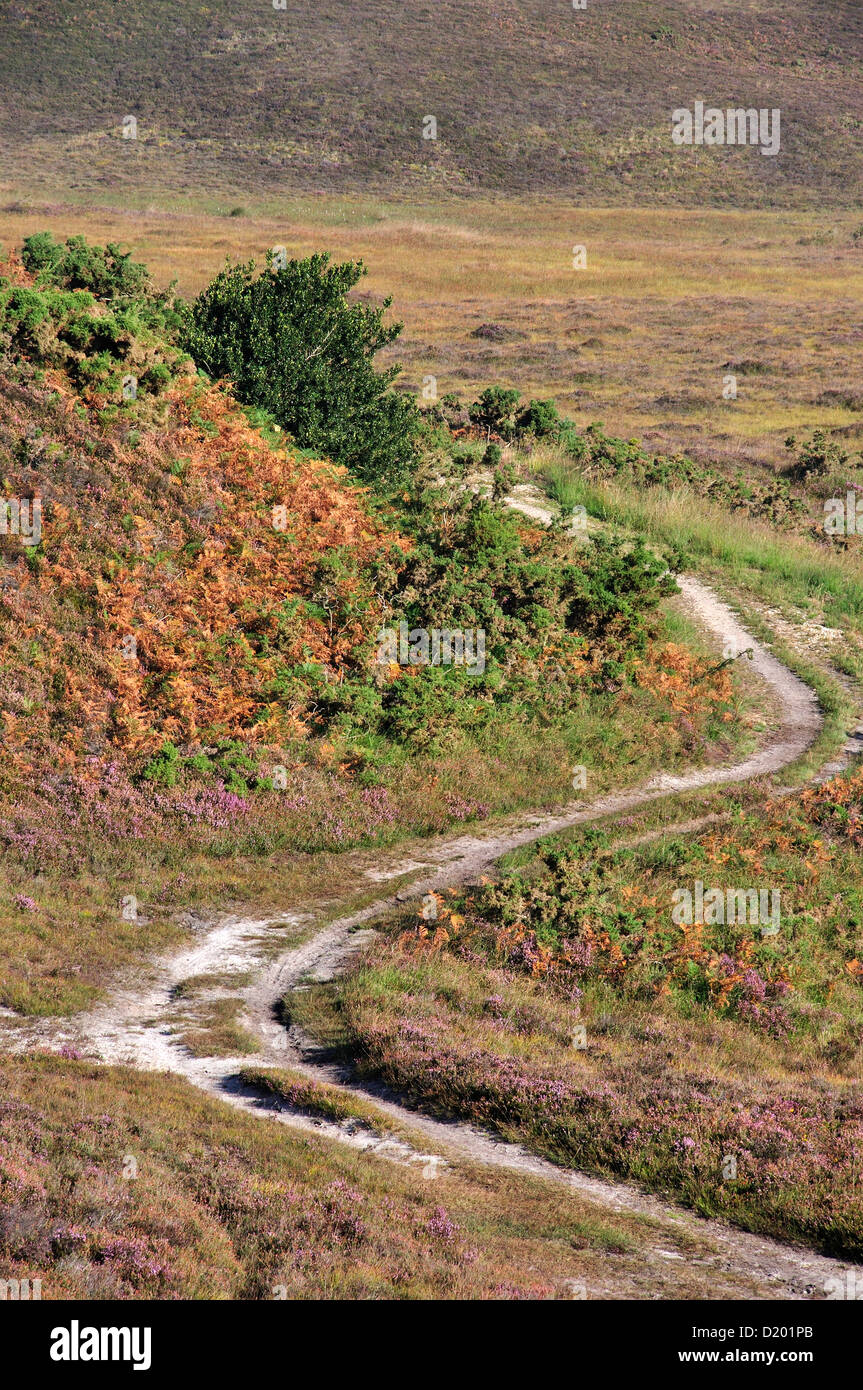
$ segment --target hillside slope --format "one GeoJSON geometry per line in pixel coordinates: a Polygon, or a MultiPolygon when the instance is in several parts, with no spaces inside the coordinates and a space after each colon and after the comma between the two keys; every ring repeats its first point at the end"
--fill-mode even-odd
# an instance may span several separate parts
{"type": "Polygon", "coordinates": [[[5,358],[0,373],[0,458],[6,496],[39,499],[41,542],[34,546],[13,532],[0,538],[2,602],[4,749],[29,764],[37,752],[61,764],[115,746],[137,754],[152,753],[167,740],[197,740],[206,729],[211,737],[276,742],[303,735],[309,704],[298,673],[294,690],[286,689],[284,670],[320,669],[337,681],[346,665],[367,659],[358,612],[369,602],[387,543],[382,527],[368,516],[362,494],[337,467],[271,448],[224,391],[197,381],[190,361],[130,330],[132,310],[109,314],[105,304],[81,291],[52,297],[31,289],[31,278],[14,262],[10,274],[21,286],[0,291],[3,346],[27,350],[47,367],[5,358]],[[110,374],[135,366],[138,400],[111,405],[110,374]],[[337,565],[328,575],[329,613],[317,603],[321,561],[337,565]],[[45,305],[61,302],[54,319],[37,320],[45,305]],[[342,546],[351,555],[338,567],[342,546]]]}
{"type": "Polygon", "coordinates": [[[0,83],[8,99],[0,123],[8,189],[30,187],[30,169],[39,167],[41,189],[128,199],[168,194],[228,198],[271,197],[289,189],[486,192],[564,194],[580,203],[768,205],[851,204],[863,174],[863,110],[860,97],[863,15],[856,0],[821,0],[806,8],[785,0],[755,0],[743,7],[730,0],[588,0],[583,10],[545,0],[447,0],[407,7],[393,0],[360,0],[347,11],[332,4],[247,5],[237,0],[175,0],[155,6],[20,0],[3,8],[0,83]],[[755,148],[674,147],[671,140],[671,112],[700,100],[721,106],[781,109],[781,152],[766,158],[755,148]],[[123,138],[122,122],[131,114],[137,121],[136,139],[123,138]],[[438,138],[423,138],[423,120],[433,114],[438,138]]]}

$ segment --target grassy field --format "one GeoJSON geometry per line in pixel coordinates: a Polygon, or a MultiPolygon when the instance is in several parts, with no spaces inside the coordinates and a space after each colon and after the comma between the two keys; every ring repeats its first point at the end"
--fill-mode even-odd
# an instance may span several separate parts
{"type": "Polygon", "coordinates": [[[95,241],[118,239],[146,262],[162,285],[176,278],[182,293],[199,291],[228,257],[240,261],[281,244],[294,256],[325,248],[340,258],[362,258],[370,269],[362,293],[394,296],[393,314],[406,325],[402,337],[385,355],[403,364],[402,386],[421,392],[424,378],[434,376],[438,394],[454,390],[468,399],[493,381],[516,386],[528,395],[551,395],[581,425],[599,419],[618,436],[636,436],[658,451],[685,450],[696,458],[717,457],[742,466],[784,462],[784,437],[821,425],[852,449],[863,443],[859,381],[863,378],[863,337],[855,326],[863,285],[863,240],[853,239],[861,217],[847,212],[577,209],[516,199],[462,203],[420,199],[409,205],[360,195],[303,197],[286,193],[238,217],[222,216],[198,193],[183,210],[133,197],[121,211],[108,191],[101,206],[9,198],[0,204],[0,244],[7,249],[48,225],[58,234],[82,233],[95,241]],[[572,269],[575,244],[587,247],[586,269],[572,269]],[[725,377],[736,375],[737,399],[724,399],[725,377]]]}

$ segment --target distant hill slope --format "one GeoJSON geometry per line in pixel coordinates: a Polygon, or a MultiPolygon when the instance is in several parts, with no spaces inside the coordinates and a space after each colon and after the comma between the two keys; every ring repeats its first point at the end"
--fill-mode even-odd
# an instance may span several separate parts
{"type": "Polygon", "coordinates": [[[37,170],[41,187],[76,195],[161,196],[172,193],[241,200],[295,189],[488,192],[563,194],[581,203],[644,203],[813,205],[854,203],[863,182],[863,12],[860,0],[750,0],[587,0],[583,11],[563,0],[358,0],[352,5],[263,0],[178,0],[130,5],[103,0],[19,0],[4,5],[0,28],[0,85],[5,95],[0,123],[6,191],[31,186],[37,170]],[[781,151],[774,159],[753,148],[676,147],[671,140],[671,112],[699,101],[722,106],[781,109],[781,151]],[[137,139],[122,138],[125,116],[137,119],[137,139]],[[423,139],[423,120],[437,119],[437,140],[423,139]]]}

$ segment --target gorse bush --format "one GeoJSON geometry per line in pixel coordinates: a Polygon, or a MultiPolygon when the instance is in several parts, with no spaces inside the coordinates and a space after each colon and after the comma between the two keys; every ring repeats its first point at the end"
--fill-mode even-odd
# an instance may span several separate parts
{"type": "Polygon", "coordinates": [[[515,417],[520,394],[517,390],[495,386],[486,389],[477,400],[469,408],[470,421],[482,428],[493,431],[508,439],[515,433],[516,423],[515,417]]]}
{"type": "Polygon", "coordinates": [[[58,243],[50,232],[40,232],[25,238],[22,249],[22,261],[26,269],[33,274],[38,287],[48,286],[67,291],[85,291],[114,309],[135,307],[129,323],[160,329],[170,334],[177,333],[184,320],[184,307],[175,294],[173,284],[162,292],[154,286],[145,265],[135,261],[114,242],[102,247],[90,245],[82,235],[68,238],[65,243],[58,243]]]}
{"type": "Polygon", "coordinates": [[[18,286],[0,275],[0,349],[16,360],[65,369],[75,387],[82,392],[96,392],[104,399],[115,398],[119,403],[124,375],[134,376],[136,392],[142,396],[159,394],[180,368],[186,356],[160,336],[157,342],[133,304],[120,304],[108,312],[92,293],[83,289],[69,290],[18,286]]]}
{"type": "Polygon", "coordinates": [[[0,275],[0,350],[19,362],[62,368],[78,390],[120,402],[123,376],[134,376],[136,392],[143,397],[159,395],[187,360],[174,341],[183,319],[183,309],[172,290],[158,291],[151,283],[146,269],[112,243],[103,248],[89,245],[83,237],[72,237],[63,245],[46,232],[27,237],[22,250],[22,262],[34,280],[26,286],[0,275]]]}
{"type": "Polygon", "coordinates": [[[550,437],[554,438],[558,437],[565,423],[561,417],[553,400],[532,399],[517,415],[517,427],[522,432],[530,432],[538,438],[550,437]]]}
{"type": "Polygon", "coordinates": [[[793,460],[786,470],[789,477],[804,482],[814,479],[824,477],[833,471],[841,469],[847,464],[849,456],[835,441],[829,440],[823,429],[815,429],[810,439],[799,446],[795,436],[789,436],[785,442],[785,448],[792,456],[793,460]]]}
{"type": "Polygon", "coordinates": [[[486,669],[479,677],[461,665],[429,666],[386,674],[373,688],[364,679],[322,684],[318,694],[319,718],[355,743],[372,734],[409,746],[427,747],[512,721],[542,724],[551,709],[567,710],[592,691],[622,684],[646,649],[660,599],[674,588],[664,563],[643,548],[600,537],[593,546],[575,549],[564,534],[544,528],[527,528],[517,515],[471,493],[417,487],[401,521],[413,544],[387,597],[382,625],[406,622],[408,629],[459,628],[484,632],[486,669]]]}
{"type": "Polygon", "coordinates": [[[240,401],[266,409],[300,446],[313,449],[345,465],[363,479],[384,485],[397,485],[405,478],[414,455],[419,416],[414,400],[390,389],[399,369],[376,372],[373,357],[398,337],[402,325],[382,322],[391,299],[376,307],[347,302],[347,296],[366,272],[361,262],[331,265],[329,255],[319,254],[278,267],[270,253],[264,271],[256,273],[254,262],[225,268],[192,305],[182,341],[200,368],[215,378],[228,377],[240,401]]]}
{"type": "Polygon", "coordinates": [[[687,489],[723,507],[790,529],[807,520],[807,498],[792,489],[794,484],[831,483],[843,470],[860,465],[834,441],[828,440],[823,430],[815,430],[810,440],[799,446],[793,436],[785,443],[794,459],[783,475],[768,476],[766,480],[747,478],[739,469],[731,476],[717,465],[697,462],[685,455],[655,455],[643,449],[636,439],[624,440],[608,434],[600,421],[582,427],[560,415],[554,399],[533,399],[520,406],[519,392],[492,385],[465,408],[452,393],[423,413],[424,443],[440,449],[455,465],[497,467],[499,446],[491,442],[481,454],[480,432],[494,434],[515,450],[515,457],[531,454],[536,441],[550,447],[548,460],[539,466],[549,494],[565,512],[583,499],[585,482],[616,480],[642,488],[687,489]],[[465,424],[471,425],[473,437],[465,454],[465,424]]]}
{"type": "MultiPolygon", "coordinates": [[[[467,407],[466,417],[475,427],[495,433],[506,441],[518,441],[527,436],[554,441],[565,439],[573,426],[560,415],[553,399],[532,399],[525,404],[520,404],[521,395],[518,390],[495,385],[485,389],[477,399],[467,407]]],[[[463,414],[457,397],[450,393],[444,396],[438,405],[426,413],[436,422],[456,427],[463,414]]]]}
{"type": "Polygon", "coordinates": [[[130,253],[123,253],[117,244],[109,243],[104,248],[89,245],[83,236],[70,237],[65,244],[58,243],[50,232],[41,232],[24,239],[22,251],[22,261],[27,269],[38,276],[43,273],[53,283],[69,290],[80,289],[89,290],[101,298],[138,298],[147,290],[149,282],[148,272],[143,264],[132,261],[130,253]]]}

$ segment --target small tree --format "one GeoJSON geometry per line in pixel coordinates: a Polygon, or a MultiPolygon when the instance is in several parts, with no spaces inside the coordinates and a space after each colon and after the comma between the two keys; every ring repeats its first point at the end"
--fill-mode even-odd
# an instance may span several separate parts
{"type": "Polygon", "coordinates": [[[401,482],[412,458],[420,414],[413,399],[389,389],[399,368],[378,373],[372,364],[375,353],[398,338],[402,324],[382,324],[391,299],[376,307],[347,303],[346,296],[367,272],[361,262],[330,265],[330,256],[320,253],[278,268],[270,252],[263,273],[255,274],[255,262],[223,269],[192,305],[184,345],[199,367],[215,378],[230,378],[240,401],[265,408],[300,445],[320,451],[371,481],[401,482]]]}

